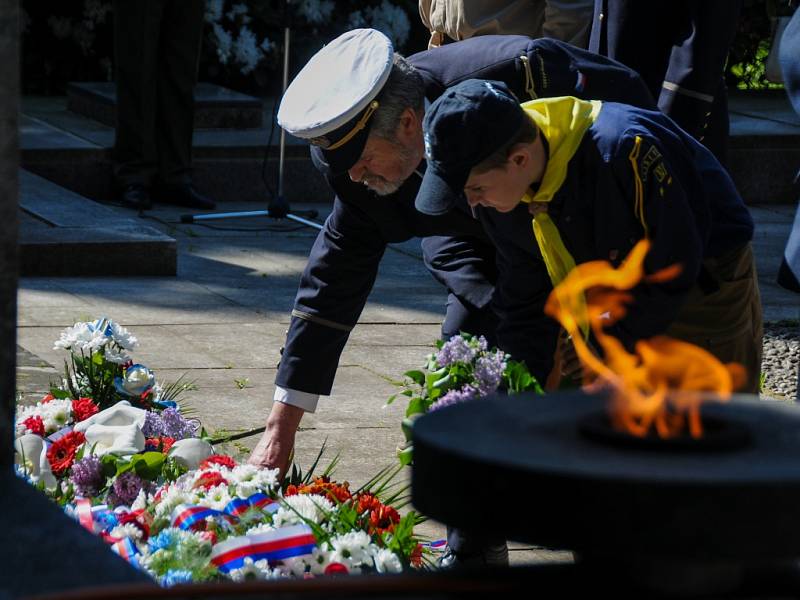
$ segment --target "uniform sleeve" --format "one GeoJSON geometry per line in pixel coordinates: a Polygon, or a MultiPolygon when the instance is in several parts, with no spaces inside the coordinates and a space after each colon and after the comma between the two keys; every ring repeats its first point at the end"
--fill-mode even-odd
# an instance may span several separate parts
{"type": "Polygon", "coordinates": [[[674,45],[670,55],[668,68],[663,81],[658,104],[660,109],[676,121],[689,133],[697,139],[702,140],[710,111],[716,94],[722,89],[721,80],[730,46],[736,31],[740,2],[727,0],[706,0],[702,2],[690,2],[685,5],[690,14],[687,18],[687,37],[684,43],[674,45]]]}
{"type": "Polygon", "coordinates": [[[345,344],[362,311],[374,283],[386,243],[373,222],[359,210],[342,202],[337,197],[332,213],[315,241],[299,286],[286,341],[276,379],[277,386],[312,394],[329,395],[338,363],[345,344]]]}
{"type": "Polygon", "coordinates": [[[663,333],[675,318],[688,291],[697,279],[700,272],[709,230],[710,212],[702,198],[690,199],[685,189],[699,189],[690,180],[698,175],[682,157],[670,158],[657,140],[644,136],[631,135],[625,137],[613,166],[615,189],[606,190],[607,210],[599,210],[596,217],[601,223],[598,229],[612,232],[603,237],[598,252],[619,264],[636,242],[645,236],[652,246],[645,260],[645,274],[651,274],[674,264],[681,265],[681,273],[670,281],[658,284],[642,283],[633,290],[634,300],[627,315],[611,331],[630,347],[635,340],[663,333]]]}

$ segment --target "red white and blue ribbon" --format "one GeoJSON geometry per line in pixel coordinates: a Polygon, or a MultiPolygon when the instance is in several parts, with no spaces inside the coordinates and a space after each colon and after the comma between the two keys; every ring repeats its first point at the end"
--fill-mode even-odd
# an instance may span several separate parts
{"type": "Polygon", "coordinates": [[[275,530],[253,535],[230,538],[215,545],[212,549],[210,561],[223,573],[243,567],[245,558],[251,558],[254,562],[266,559],[269,563],[287,558],[310,554],[316,546],[316,542],[313,536],[311,528],[306,525],[302,524],[279,528],[275,530]]]}
{"type": "Polygon", "coordinates": [[[420,544],[424,547],[427,547],[435,551],[444,551],[447,545],[447,540],[443,539],[433,541],[420,544]]]}
{"type": "Polygon", "coordinates": [[[46,441],[48,444],[53,443],[62,438],[74,430],[72,426],[66,426],[53,433],[46,437],[46,441]]]}
{"type": "Polygon", "coordinates": [[[130,538],[127,537],[111,545],[111,549],[121,557],[134,566],[139,567],[138,558],[139,550],[130,538]]]}
{"type": "Polygon", "coordinates": [[[184,530],[199,529],[205,527],[205,519],[209,517],[215,518],[222,517],[228,518],[229,516],[225,512],[202,506],[191,506],[184,504],[179,504],[173,511],[171,521],[172,526],[184,530]]]}
{"type": "Polygon", "coordinates": [[[114,527],[118,522],[113,512],[105,504],[93,506],[91,504],[91,500],[87,498],[77,498],[74,507],[73,512],[79,523],[86,529],[94,533],[100,533],[114,527]]]}

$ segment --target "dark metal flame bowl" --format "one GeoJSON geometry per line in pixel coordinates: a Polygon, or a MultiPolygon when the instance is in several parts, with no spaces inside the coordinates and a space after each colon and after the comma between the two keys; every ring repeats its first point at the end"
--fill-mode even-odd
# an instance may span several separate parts
{"type": "Polygon", "coordinates": [[[437,411],[414,422],[413,504],[424,514],[454,526],[503,534],[509,539],[555,548],[570,549],[588,556],[645,556],[655,560],[717,560],[752,561],[800,558],[800,408],[793,405],[760,401],[754,397],[736,396],[726,404],[705,404],[700,414],[718,424],[730,424],[745,437],[745,442],[717,451],[691,451],[666,445],[658,451],[640,444],[612,443],[585,433],[586,424],[604,413],[605,399],[576,392],[537,397],[521,396],[491,398],[437,411]]]}

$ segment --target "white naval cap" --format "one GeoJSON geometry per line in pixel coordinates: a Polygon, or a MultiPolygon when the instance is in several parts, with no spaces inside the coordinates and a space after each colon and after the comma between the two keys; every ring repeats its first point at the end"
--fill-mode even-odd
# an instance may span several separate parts
{"type": "Polygon", "coordinates": [[[312,153],[315,162],[325,170],[338,173],[348,170],[360,157],[369,132],[370,118],[379,105],[376,98],[386,82],[392,69],[394,50],[388,37],[375,29],[355,29],[343,34],[325,46],[311,58],[288,87],[279,107],[277,118],[279,125],[292,135],[308,140],[313,146],[312,153]]]}

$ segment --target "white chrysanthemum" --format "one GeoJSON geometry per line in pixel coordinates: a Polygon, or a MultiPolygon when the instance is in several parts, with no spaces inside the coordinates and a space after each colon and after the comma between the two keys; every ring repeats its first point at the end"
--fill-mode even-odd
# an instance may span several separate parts
{"type": "Polygon", "coordinates": [[[276,579],[282,577],[280,571],[271,569],[266,558],[255,562],[249,557],[245,557],[243,566],[237,569],[231,570],[228,574],[231,580],[238,582],[244,581],[263,580],[267,580],[276,579]]]}
{"type": "Polygon", "coordinates": [[[396,554],[385,548],[380,548],[374,555],[374,565],[377,572],[382,573],[398,573],[402,572],[402,564],[399,557],[396,554]]]}
{"type": "Polygon", "coordinates": [[[262,533],[266,533],[277,529],[272,525],[268,523],[262,523],[250,528],[246,531],[246,535],[254,535],[262,533]]]}
{"type": "Polygon", "coordinates": [[[152,500],[152,496],[148,498],[148,495],[144,489],[141,489],[139,493],[134,501],[131,505],[131,511],[142,510],[146,508],[152,500]]]}
{"type": "Polygon", "coordinates": [[[117,350],[110,346],[106,346],[104,350],[104,356],[107,361],[113,363],[123,365],[132,360],[131,355],[125,350],[117,350]]]}
{"type": "Polygon", "coordinates": [[[217,23],[222,17],[225,0],[207,0],[206,3],[205,13],[204,17],[206,22],[211,23],[217,23]]]}
{"type": "Polygon", "coordinates": [[[138,345],[138,340],[125,328],[113,321],[109,321],[109,325],[111,330],[111,339],[121,348],[127,350],[134,350],[138,345]]]}
{"type": "Polygon", "coordinates": [[[228,481],[235,485],[238,495],[245,497],[257,492],[263,492],[268,493],[277,487],[278,483],[278,469],[266,469],[253,465],[245,464],[243,465],[237,465],[230,473],[228,481]]]}
{"type": "Polygon", "coordinates": [[[227,484],[221,484],[208,489],[199,499],[199,505],[222,511],[231,500],[231,496],[227,484]]]}
{"type": "Polygon", "coordinates": [[[180,504],[185,504],[190,503],[192,495],[183,490],[177,485],[172,485],[162,494],[155,508],[155,514],[156,518],[169,518],[173,510],[180,504]]]}
{"type": "Polygon", "coordinates": [[[275,569],[285,576],[290,577],[303,577],[310,567],[307,556],[302,556],[298,557],[293,557],[282,559],[281,564],[275,569]]]}
{"type": "Polygon", "coordinates": [[[241,15],[246,16],[248,12],[248,8],[246,4],[242,3],[232,5],[230,12],[226,13],[226,17],[232,21],[236,20],[237,16],[241,15]]]}
{"type": "Polygon", "coordinates": [[[61,349],[70,350],[77,353],[82,352],[87,355],[104,346],[108,343],[109,339],[104,332],[93,328],[92,324],[85,322],[75,324],[73,327],[65,328],[60,335],[60,339],[55,342],[54,349],[61,349]]]}
{"type": "Polygon", "coordinates": [[[324,519],[326,514],[331,512],[335,509],[333,505],[327,498],[317,495],[298,494],[283,498],[282,503],[289,506],[282,506],[275,514],[273,518],[273,524],[277,527],[288,525],[305,523],[307,520],[318,524],[324,519]]]}
{"type": "Polygon", "coordinates": [[[141,540],[143,534],[142,530],[137,526],[131,523],[116,525],[109,533],[112,537],[120,538],[130,538],[135,541],[141,540]]]}
{"type": "Polygon", "coordinates": [[[264,56],[263,51],[259,48],[255,34],[246,26],[242,26],[234,48],[234,54],[237,61],[242,64],[241,69],[242,74],[246,75],[252,72],[258,65],[264,56]]]}
{"type": "Polygon", "coordinates": [[[309,23],[316,24],[321,24],[326,22],[330,17],[334,8],[334,2],[330,0],[302,0],[298,5],[297,10],[299,14],[306,18],[309,23]]]}
{"type": "Polygon", "coordinates": [[[329,542],[332,549],[330,557],[331,562],[339,562],[347,566],[350,571],[357,574],[360,566],[372,566],[373,562],[371,547],[371,537],[364,531],[353,531],[345,534],[334,537],[329,542]]]}
{"type": "Polygon", "coordinates": [[[214,23],[212,28],[214,36],[214,40],[216,47],[216,53],[221,64],[226,65],[230,59],[233,45],[233,39],[230,33],[226,30],[218,23],[214,23]]]}
{"type": "Polygon", "coordinates": [[[336,561],[331,559],[332,554],[331,550],[315,547],[310,556],[304,557],[306,562],[310,567],[311,573],[315,575],[320,575],[324,574],[325,570],[331,563],[336,561]]]}
{"type": "Polygon", "coordinates": [[[37,405],[37,411],[33,414],[38,414],[42,418],[46,433],[49,434],[59,430],[72,422],[72,402],[68,399],[63,400],[52,400],[46,403],[41,403],[37,405]]]}

